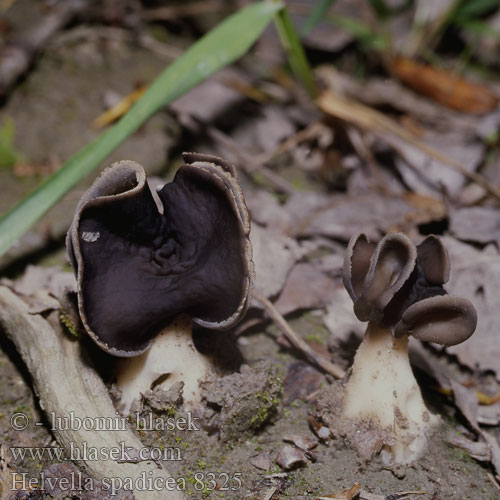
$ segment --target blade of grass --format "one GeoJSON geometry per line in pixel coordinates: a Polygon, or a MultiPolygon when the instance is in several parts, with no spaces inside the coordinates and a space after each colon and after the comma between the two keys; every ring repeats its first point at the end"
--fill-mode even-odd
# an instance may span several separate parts
{"type": "Polygon", "coordinates": [[[348,16],[331,16],[327,19],[336,26],[352,34],[358,41],[361,44],[367,49],[382,52],[388,50],[390,46],[390,40],[387,36],[377,33],[373,28],[359,20],[348,16]]]}
{"type": "Polygon", "coordinates": [[[65,163],[61,169],[54,174],[30,195],[7,213],[0,220],[0,256],[4,254],[34,223],[68,191],[93,170],[117,147],[159,109],[177,98],[244,54],[256,40],[282,6],[281,2],[264,1],[255,3],[230,16],[194,44],[180,57],[163,71],[154,81],[141,98],[120,121],[82,149],[65,163]]]}
{"type": "Polygon", "coordinates": [[[286,52],[292,69],[296,76],[304,86],[311,97],[314,98],[318,95],[317,89],[312,72],[305,54],[304,50],[294,27],[287,9],[283,6],[277,13],[275,17],[275,24],[280,37],[281,42],[286,52]]]}
{"type": "Polygon", "coordinates": [[[494,9],[500,6],[500,0],[468,0],[466,1],[462,0],[453,14],[451,21],[452,22],[462,23],[467,21],[478,20],[481,16],[494,9]]]}
{"type": "Polygon", "coordinates": [[[312,28],[322,20],[331,6],[336,0],[318,0],[313,10],[306,20],[302,26],[300,30],[300,35],[304,36],[308,34],[312,28]]]}

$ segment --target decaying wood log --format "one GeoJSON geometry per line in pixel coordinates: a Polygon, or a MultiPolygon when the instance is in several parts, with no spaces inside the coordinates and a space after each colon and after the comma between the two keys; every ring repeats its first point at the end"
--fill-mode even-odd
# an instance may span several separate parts
{"type": "MultiPolygon", "coordinates": [[[[0,326],[15,345],[30,373],[42,408],[51,422],[52,411],[56,417],[69,417],[72,411],[74,420],[87,418],[94,422],[100,422],[104,418],[115,419],[119,417],[112,403],[107,390],[100,377],[90,363],[86,362],[86,356],[82,344],[56,332],[42,316],[29,313],[27,304],[6,287],[0,286],[0,326]]],[[[131,429],[102,431],[79,429],[64,429],[57,426],[53,431],[57,441],[68,453],[71,447],[80,449],[83,455],[83,448],[100,450],[107,449],[132,448],[138,451],[145,447],[131,429]]],[[[157,484],[165,484],[171,476],[167,471],[152,461],[144,461],[136,463],[121,463],[120,459],[116,460],[102,460],[76,461],[77,465],[81,467],[92,477],[101,481],[105,478],[139,478],[144,474],[146,479],[158,479],[157,484]]],[[[186,498],[181,491],[174,491],[150,489],[145,491],[132,491],[136,500],[180,500],[186,498]]]]}

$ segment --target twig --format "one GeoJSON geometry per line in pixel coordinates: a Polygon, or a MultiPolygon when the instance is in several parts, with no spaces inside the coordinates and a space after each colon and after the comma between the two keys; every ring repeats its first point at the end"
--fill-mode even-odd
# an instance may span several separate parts
{"type": "Polygon", "coordinates": [[[218,129],[207,125],[207,134],[212,137],[212,139],[226,147],[230,152],[240,160],[240,166],[246,173],[252,177],[258,172],[262,175],[262,177],[272,185],[274,189],[285,194],[290,195],[295,192],[294,187],[286,180],[273,172],[265,166],[258,162],[248,153],[242,150],[242,147],[226,134],[218,129]]]}
{"type": "Polygon", "coordinates": [[[266,163],[278,156],[292,149],[302,142],[318,137],[326,126],[320,122],[313,122],[303,129],[292,135],[281,142],[278,145],[275,149],[260,154],[255,157],[255,161],[262,164],[266,163]]]}
{"type": "Polygon", "coordinates": [[[322,369],[324,371],[337,378],[343,378],[345,374],[343,369],[335,365],[312,349],[304,340],[295,333],[284,318],[270,301],[256,290],[253,291],[254,298],[261,304],[268,315],[278,327],[292,345],[306,356],[306,358],[322,369]]]}
{"type": "Polygon", "coordinates": [[[0,52],[0,94],[5,93],[29,67],[34,57],[43,47],[54,34],[67,24],[78,14],[84,10],[87,6],[88,2],[84,0],[70,0],[58,3],[58,6],[52,10],[40,20],[36,26],[31,26],[9,43],[3,46],[0,52]]]}
{"type": "Polygon", "coordinates": [[[487,471],[487,476],[490,481],[495,488],[499,490],[500,490],[500,485],[498,481],[499,479],[500,481],[500,476],[495,477],[492,473],[488,472],[487,471]]]}
{"type": "Polygon", "coordinates": [[[379,165],[370,148],[367,146],[364,135],[359,129],[347,126],[346,131],[347,135],[353,147],[361,158],[365,160],[369,173],[379,189],[387,195],[390,191],[385,184],[379,165]]]}
{"type": "Polygon", "coordinates": [[[402,127],[396,122],[378,111],[355,100],[345,97],[330,90],[323,93],[317,101],[318,107],[324,112],[360,127],[369,130],[390,144],[392,143],[390,135],[395,136],[420,149],[429,156],[459,172],[465,177],[481,186],[492,196],[500,201],[500,188],[491,184],[486,178],[475,172],[470,172],[455,160],[441,153],[417,138],[414,134],[402,127]]]}

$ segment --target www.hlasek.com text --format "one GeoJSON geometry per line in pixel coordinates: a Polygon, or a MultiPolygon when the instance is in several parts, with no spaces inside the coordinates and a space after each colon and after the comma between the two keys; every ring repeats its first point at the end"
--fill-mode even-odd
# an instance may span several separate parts
{"type": "Polygon", "coordinates": [[[10,447],[9,450],[12,457],[15,461],[23,461],[27,459],[33,461],[41,461],[44,459],[48,459],[52,461],[73,461],[79,462],[106,461],[110,460],[122,463],[134,463],[151,460],[156,461],[182,461],[182,450],[178,447],[158,447],[148,448],[146,447],[138,449],[128,446],[127,447],[125,442],[119,442],[118,446],[108,447],[101,447],[89,446],[87,442],[83,441],[77,445],[71,441],[66,448],[58,447],[10,447]]]}

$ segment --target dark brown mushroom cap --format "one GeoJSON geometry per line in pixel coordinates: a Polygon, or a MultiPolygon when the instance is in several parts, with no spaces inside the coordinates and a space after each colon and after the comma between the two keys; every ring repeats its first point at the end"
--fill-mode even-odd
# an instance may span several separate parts
{"type": "Polygon", "coordinates": [[[248,304],[253,278],[253,267],[249,237],[250,223],[242,192],[235,176],[234,167],[218,157],[189,153],[184,156],[187,163],[179,168],[173,181],[159,189],[156,201],[147,184],[144,169],[136,163],[128,161],[118,162],[105,171],[81,199],[67,237],[68,254],[77,275],[79,306],[83,322],[91,337],[106,351],[119,356],[133,356],[145,351],[159,331],[181,313],[189,314],[194,322],[208,328],[219,329],[229,328],[243,316],[248,304]]]}
{"type": "Polygon", "coordinates": [[[344,261],[343,274],[343,283],[352,300],[355,301],[362,291],[367,273],[370,266],[370,262],[376,245],[372,243],[368,242],[366,235],[362,233],[352,237],[349,242],[346,251],[346,257],[344,261]]]}
{"type": "Polygon", "coordinates": [[[441,241],[435,235],[429,235],[417,247],[418,260],[421,265],[423,273],[427,282],[432,285],[441,285],[447,282],[449,278],[449,273],[450,265],[447,251],[441,241]]]}
{"type": "Polygon", "coordinates": [[[376,246],[369,242],[364,234],[355,235],[348,244],[344,266],[344,284],[354,303],[354,311],[359,320],[373,322],[383,327],[393,329],[396,338],[409,333],[420,339],[451,345],[462,342],[473,333],[477,319],[474,308],[468,300],[447,296],[442,285],[449,279],[449,259],[445,248],[439,239],[431,234],[416,247],[405,235],[398,233],[389,233],[376,246]]]}
{"type": "Polygon", "coordinates": [[[467,299],[451,296],[436,296],[419,301],[412,305],[403,313],[402,318],[395,327],[395,333],[397,337],[407,334],[424,341],[436,343],[447,346],[452,346],[464,342],[473,334],[477,324],[477,314],[475,308],[467,299]]]}
{"type": "Polygon", "coordinates": [[[365,235],[357,235],[349,246],[346,256],[347,262],[344,267],[344,281],[348,290],[354,298],[354,312],[360,321],[380,321],[384,315],[384,310],[396,293],[405,283],[414,269],[417,255],[415,247],[409,239],[402,233],[390,233],[383,238],[372,251],[368,267],[367,260],[371,249],[365,235]]]}

